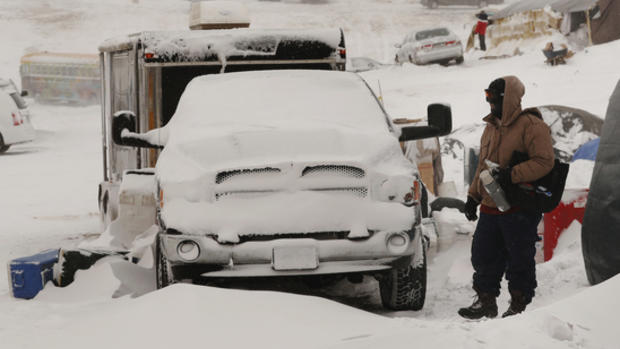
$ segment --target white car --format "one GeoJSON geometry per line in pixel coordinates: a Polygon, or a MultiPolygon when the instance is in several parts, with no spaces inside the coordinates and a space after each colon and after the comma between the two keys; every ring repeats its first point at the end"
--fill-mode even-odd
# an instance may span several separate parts
{"type": "Polygon", "coordinates": [[[398,141],[445,135],[451,128],[450,107],[440,104],[429,105],[428,126],[397,127],[390,119],[367,84],[356,73],[312,70],[272,70],[207,75],[194,78],[183,92],[174,115],[166,126],[143,134],[135,133],[135,118],[131,112],[116,112],[112,127],[114,141],[121,145],[163,148],[154,172],[159,232],[156,250],[157,287],[184,280],[301,275],[370,275],[379,278],[383,305],[392,309],[419,309],[423,306],[426,289],[425,245],[421,230],[421,184],[416,166],[404,157],[398,141]]]}
{"type": "Polygon", "coordinates": [[[439,63],[446,66],[450,61],[455,61],[457,65],[463,63],[463,46],[459,38],[450,29],[443,27],[439,28],[429,29],[417,31],[408,34],[400,45],[395,45],[398,49],[395,59],[396,63],[410,62],[419,65],[433,63],[439,63]]]}
{"type": "Polygon", "coordinates": [[[30,113],[27,105],[12,80],[0,79],[0,153],[4,153],[9,149],[11,145],[31,141],[35,138],[35,131],[30,121],[30,113]]]}

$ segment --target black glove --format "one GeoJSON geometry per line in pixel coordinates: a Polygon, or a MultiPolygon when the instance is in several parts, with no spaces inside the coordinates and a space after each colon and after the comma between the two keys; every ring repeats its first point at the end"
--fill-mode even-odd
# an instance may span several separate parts
{"type": "Polygon", "coordinates": [[[478,219],[478,217],[476,213],[477,211],[478,202],[470,196],[469,195],[465,204],[464,212],[466,217],[469,221],[474,221],[478,219]]]}
{"type": "Polygon", "coordinates": [[[505,192],[512,184],[511,175],[512,167],[507,167],[509,168],[499,168],[497,171],[495,176],[498,183],[502,188],[505,192]]]}

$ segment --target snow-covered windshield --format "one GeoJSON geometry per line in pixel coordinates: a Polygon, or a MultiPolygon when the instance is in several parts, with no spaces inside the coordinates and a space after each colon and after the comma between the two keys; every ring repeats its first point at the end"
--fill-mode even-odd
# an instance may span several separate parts
{"type": "Polygon", "coordinates": [[[300,130],[333,128],[362,133],[386,133],[388,127],[385,114],[367,86],[361,78],[352,73],[328,71],[298,70],[275,70],[207,75],[195,78],[188,85],[180,100],[176,111],[169,125],[171,134],[194,134],[199,130],[202,134],[252,131],[261,130],[300,130]]]}

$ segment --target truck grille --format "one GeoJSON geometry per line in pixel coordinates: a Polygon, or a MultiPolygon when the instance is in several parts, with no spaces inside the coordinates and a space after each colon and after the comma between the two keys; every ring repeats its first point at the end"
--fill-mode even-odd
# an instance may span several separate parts
{"type": "Polygon", "coordinates": [[[357,167],[345,165],[319,165],[317,166],[309,166],[305,168],[302,172],[302,177],[314,176],[329,175],[334,175],[352,178],[363,178],[365,175],[365,171],[362,169],[357,167]]]}
{"type": "Polygon", "coordinates": [[[219,184],[224,182],[234,177],[240,177],[251,176],[253,177],[257,175],[272,174],[281,172],[279,168],[265,167],[267,168],[248,169],[244,169],[234,170],[219,172],[216,176],[216,183],[219,184]]]}
{"type": "Polygon", "coordinates": [[[368,193],[368,189],[364,187],[349,187],[345,188],[323,188],[311,189],[312,191],[323,192],[337,193],[350,194],[360,197],[366,197],[368,193]]]}

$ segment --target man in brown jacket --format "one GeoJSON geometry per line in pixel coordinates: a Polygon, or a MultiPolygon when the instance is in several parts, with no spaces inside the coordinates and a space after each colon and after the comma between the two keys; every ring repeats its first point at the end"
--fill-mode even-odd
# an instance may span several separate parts
{"type": "Polygon", "coordinates": [[[480,215],[472,242],[473,287],[477,294],[477,298],[471,306],[459,309],[459,314],[465,318],[474,319],[498,316],[496,298],[500,292],[500,282],[505,272],[511,297],[510,306],[503,317],[522,312],[531,301],[537,284],[535,274],[535,243],[538,239],[537,227],[542,215],[531,207],[512,207],[503,213],[485,190],[479,178],[481,171],[487,168],[485,159],[500,165],[498,183],[525,183],[535,181],[550,172],[554,164],[554,155],[550,130],[543,120],[539,111],[534,108],[522,110],[521,101],[526,88],[516,76],[507,76],[493,81],[485,92],[492,112],[483,119],[487,124],[481,139],[480,158],[475,176],[469,189],[465,210],[466,217],[472,221],[477,219],[476,210],[480,203],[480,215]],[[510,168],[511,159],[515,151],[526,153],[529,159],[510,168]]]}

